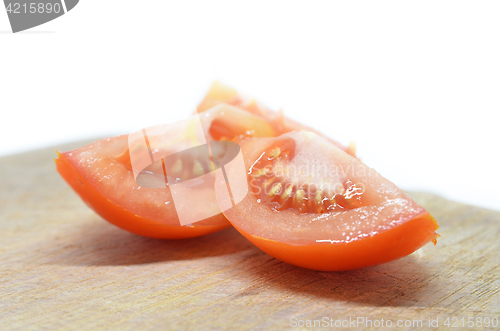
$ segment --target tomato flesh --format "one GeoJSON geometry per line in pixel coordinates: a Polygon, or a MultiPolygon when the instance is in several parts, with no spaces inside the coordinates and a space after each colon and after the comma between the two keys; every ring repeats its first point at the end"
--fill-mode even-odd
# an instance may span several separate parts
{"type": "Polygon", "coordinates": [[[190,238],[215,232],[226,228],[230,225],[224,217],[220,214],[190,226],[180,226],[173,205],[170,191],[166,189],[141,188],[135,183],[130,165],[130,159],[123,156],[123,152],[127,150],[127,135],[113,138],[105,139],[77,150],[64,153],[58,153],[58,157],[55,161],[59,173],[78,194],[86,204],[102,217],[114,225],[136,234],[155,238],[172,239],[190,238]]]}
{"type": "Polygon", "coordinates": [[[436,237],[437,223],[427,212],[393,184],[352,156],[315,134],[301,131],[288,133],[276,138],[257,138],[244,140],[241,145],[248,173],[248,180],[251,190],[244,200],[224,213],[235,228],[266,252],[289,263],[308,268],[320,270],[340,270],[364,267],[389,261],[409,254],[436,237]],[[278,171],[271,170],[273,186],[264,187],[266,182],[254,175],[263,168],[258,165],[276,162],[284,163],[278,171]],[[289,151],[286,160],[278,160],[271,157],[278,147],[289,151]],[[309,190],[312,194],[302,194],[302,204],[298,203],[296,195],[299,190],[309,190]],[[328,202],[316,198],[318,191],[328,202]],[[287,194],[287,188],[291,185],[296,186],[287,194]],[[312,254],[320,254],[321,258],[313,258],[312,254]],[[379,251],[373,257],[370,250],[379,251]],[[283,194],[288,200],[283,204],[283,194]],[[364,249],[367,256],[362,258],[364,249]]]}
{"type": "Polygon", "coordinates": [[[213,107],[200,115],[200,119],[207,132],[207,137],[211,140],[233,140],[250,137],[273,137],[279,134],[271,125],[271,124],[262,118],[233,106],[225,104],[221,104],[213,107]]]}
{"type": "Polygon", "coordinates": [[[366,203],[366,194],[361,193],[362,188],[348,179],[338,182],[333,185],[326,182],[320,181],[318,185],[308,180],[301,183],[296,181],[296,174],[290,175],[297,167],[283,166],[293,161],[295,149],[295,140],[287,139],[276,146],[269,148],[267,152],[263,152],[249,170],[248,179],[251,184],[253,193],[257,198],[257,202],[266,204],[276,211],[281,211],[290,209],[300,213],[323,213],[329,211],[353,209],[366,203]]]}

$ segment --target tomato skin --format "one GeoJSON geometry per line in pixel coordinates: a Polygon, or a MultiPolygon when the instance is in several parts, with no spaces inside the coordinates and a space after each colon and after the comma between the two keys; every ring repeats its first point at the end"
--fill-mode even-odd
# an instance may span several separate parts
{"type": "MultiPolygon", "coordinates": [[[[196,237],[212,233],[221,230],[230,226],[230,224],[210,225],[177,226],[164,224],[150,220],[135,214],[112,202],[93,187],[88,182],[79,172],[67,157],[70,152],[64,153],[57,152],[59,157],[55,161],[57,169],[60,174],[65,180],[82,199],[86,204],[107,221],[123,229],[139,235],[155,238],[166,239],[180,239],[196,237]]],[[[212,218],[218,218],[223,217],[221,213],[212,218]]]]}
{"type": "Polygon", "coordinates": [[[312,245],[292,245],[254,236],[233,225],[241,234],[259,248],[268,254],[284,262],[297,266],[309,269],[323,271],[338,271],[362,268],[377,265],[395,260],[410,254],[429,242],[440,236],[433,232],[439,228],[438,224],[428,212],[387,231],[359,240],[346,243],[320,243],[312,245]]]}
{"type": "MultiPolygon", "coordinates": [[[[364,184],[363,204],[351,209],[329,211],[318,213],[311,210],[302,214],[293,209],[277,210],[262,202],[263,197],[250,192],[239,204],[223,212],[225,216],[240,233],[262,250],[272,256],[287,263],[309,269],[324,271],[336,271],[362,268],[384,263],[406,256],[439,236],[435,232],[438,228],[438,224],[431,215],[392,183],[353,157],[348,155],[324,139],[309,132],[295,132],[275,138],[250,138],[241,142],[241,148],[249,174],[247,178],[248,184],[254,186],[256,177],[250,175],[255,169],[258,177],[260,163],[256,161],[268,157],[277,146],[286,146],[292,138],[295,142],[294,157],[281,162],[287,162],[299,169],[304,163],[293,164],[294,160],[300,162],[321,157],[321,164],[329,164],[332,169],[357,169],[357,172],[346,172],[345,177],[364,184]]],[[[220,192],[226,182],[218,181],[216,185],[216,192],[220,192]]],[[[342,178],[343,171],[333,173],[332,178],[342,178]]],[[[287,183],[285,176],[281,175],[281,182],[287,183]]],[[[283,173],[289,173],[285,164],[283,173]]],[[[320,179],[327,181],[330,177],[320,179]]]]}

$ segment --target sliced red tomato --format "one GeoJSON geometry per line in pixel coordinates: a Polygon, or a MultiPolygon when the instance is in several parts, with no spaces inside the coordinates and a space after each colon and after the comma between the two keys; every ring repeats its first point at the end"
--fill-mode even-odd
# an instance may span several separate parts
{"type": "MultiPolygon", "coordinates": [[[[288,133],[275,138],[249,138],[240,143],[248,172],[249,193],[241,202],[224,213],[233,226],[260,249],[285,262],[310,269],[329,271],[360,268],[387,262],[405,256],[438,237],[435,231],[439,226],[430,214],[389,181],[354,157],[346,153],[325,139],[313,133],[301,131],[288,133]]],[[[218,196],[223,186],[218,182],[215,188],[218,196]]]]}
{"type": "Polygon", "coordinates": [[[209,140],[233,140],[250,137],[274,137],[280,134],[267,120],[234,106],[226,104],[218,104],[199,115],[209,140]]]}
{"type": "MultiPolygon", "coordinates": [[[[56,162],[58,172],[80,196],[84,202],[98,214],[111,223],[131,232],[148,237],[174,239],[194,237],[218,231],[230,226],[222,213],[189,226],[180,226],[169,189],[159,189],[139,187],[135,182],[128,152],[128,145],[127,134],[117,137],[109,138],[70,152],[59,153],[56,162]]],[[[212,209],[217,206],[205,206],[212,209]]]]}
{"type": "MultiPolygon", "coordinates": [[[[135,182],[128,152],[127,135],[102,140],[88,146],[69,152],[59,154],[56,160],[57,168],[61,175],[91,208],[108,221],[131,232],[141,235],[160,238],[185,238],[198,236],[220,230],[231,225],[222,214],[209,218],[190,226],[180,226],[170,190],[139,187],[135,182]]],[[[215,84],[200,107],[205,111],[200,118],[205,131],[207,140],[233,140],[248,137],[273,137],[279,135],[282,130],[278,124],[281,117],[274,118],[275,113],[253,102],[243,105],[236,92],[228,88],[215,84]],[[230,101],[236,97],[237,101],[230,101]],[[225,105],[222,101],[228,101],[225,105]]],[[[192,197],[191,201],[203,204],[205,199],[192,197]]],[[[218,208],[218,206],[207,206],[206,209],[218,208]]]]}
{"type": "Polygon", "coordinates": [[[234,89],[216,81],[212,85],[206,96],[197,108],[198,113],[204,112],[215,106],[222,104],[231,105],[248,112],[259,118],[264,119],[273,127],[274,135],[259,135],[262,137],[274,137],[288,132],[301,130],[306,131],[313,132],[326,139],[349,154],[355,156],[356,148],[355,144],[351,142],[348,147],[344,146],[338,142],[318,131],[284,116],[283,111],[274,111],[265,106],[254,99],[242,96],[234,89]]]}
{"type": "MultiPolygon", "coordinates": [[[[137,234],[150,237],[172,239],[194,237],[214,232],[230,226],[216,202],[210,203],[205,199],[206,195],[202,190],[191,193],[189,201],[196,204],[201,209],[220,213],[219,214],[188,226],[181,226],[175,209],[170,188],[152,188],[140,187],[135,181],[128,148],[128,135],[123,135],[106,139],[70,152],[60,153],[55,161],[60,174],[90,207],[106,220],[124,229],[137,234]]],[[[227,105],[219,105],[204,113],[201,119],[207,140],[227,139],[226,136],[241,137],[275,136],[275,132],[268,122],[243,110],[227,105]]],[[[176,169],[175,171],[183,172],[187,169],[176,169]]]]}

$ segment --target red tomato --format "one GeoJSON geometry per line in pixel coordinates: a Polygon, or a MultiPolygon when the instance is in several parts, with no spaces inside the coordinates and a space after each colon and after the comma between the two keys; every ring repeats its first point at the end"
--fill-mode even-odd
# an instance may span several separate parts
{"type": "MultiPolygon", "coordinates": [[[[244,200],[224,213],[233,226],[258,247],[280,260],[302,267],[324,271],[355,269],[383,263],[405,256],[438,237],[435,231],[438,227],[437,223],[427,211],[416,203],[392,183],[354,157],[314,133],[301,131],[288,133],[276,138],[249,138],[240,143],[248,172],[249,193],[244,200]]],[[[217,196],[222,186],[218,181],[216,188],[217,196]]]]}
{"type": "MultiPolygon", "coordinates": [[[[130,160],[127,135],[124,135],[101,140],[95,143],[70,152],[59,153],[56,160],[57,169],[61,175],[80,196],[88,206],[109,222],[131,232],[145,236],[159,238],[173,239],[194,237],[215,232],[230,226],[216,202],[209,204],[204,198],[204,193],[199,191],[199,195],[190,197],[201,209],[219,211],[218,215],[208,218],[189,226],[181,226],[174,205],[169,187],[156,189],[141,187],[135,181],[130,160]]],[[[215,107],[201,117],[201,122],[208,140],[219,140],[224,134],[237,137],[260,136],[274,136],[275,132],[266,121],[240,109],[226,105],[220,105],[215,107]]]]}
{"type": "MultiPolygon", "coordinates": [[[[131,232],[148,237],[174,239],[194,237],[218,231],[230,226],[222,213],[189,226],[180,226],[169,189],[159,189],[139,187],[135,181],[130,163],[127,134],[116,137],[105,139],[73,151],[58,154],[56,162],[58,172],[80,196],[84,202],[98,214],[111,223],[131,232]]],[[[214,208],[219,206],[207,206],[207,208],[214,208]]]]}
{"type": "Polygon", "coordinates": [[[274,137],[288,132],[301,130],[306,131],[313,132],[326,139],[349,154],[355,156],[356,148],[353,141],[346,147],[329,137],[318,131],[312,128],[295,121],[284,116],[283,111],[274,111],[268,108],[254,99],[241,96],[237,91],[219,82],[214,82],[207,94],[196,110],[201,113],[217,105],[224,104],[231,105],[244,110],[268,122],[272,127],[275,132],[273,135],[258,135],[261,137],[274,137]]]}
{"type": "MultiPolygon", "coordinates": [[[[106,220],[126,230],[141,235],[159,238],[185,238],[199,236],[220,230],[231,225],[222,214],[210,218],[190,226],[180,226],[169,189],[156,189],[140,187],[136,184],[131,167],[128,150],[127,135],[102,140],[77,150],[58,154],[56,161],[57,169],[62,176],[87,204],[106,220]]],[[[200,117],[208,140],[233,140],[243,137],[275,137],[283,130],[280,123],[286,120],[280,113],[275,113],[253,102],[243,104],[243,99],[239,97],[235,91],[215,83],[198,110],[205,112],[200,117]]],[[[206,206],[206,208],[219,208],[216,206],[206,206]]],[[[203,204],[203,198],[196,202],[203,204]]]]}

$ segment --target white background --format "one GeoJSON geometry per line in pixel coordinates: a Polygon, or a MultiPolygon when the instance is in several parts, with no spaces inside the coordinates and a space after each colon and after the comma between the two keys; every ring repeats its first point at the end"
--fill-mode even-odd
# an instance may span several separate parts
{"type": "Polygon", "coordinates": [[[340,3],[331,1],[248,1],[100,1],[82,0],[71,12],[51,22],[19,34],[11,34],[6,11],[0,9],[0,156],[81,139],[125,133],[147,126],[182,119],[194,110],[212,80],[219,79],[246,94],[256,97],[273,108],[283,107],[288,116],[312,126],[346,144],[352,139],[357,142],[359,155],[363,161],[405,189],[431,192],[456,200],[500,210],[498,113],[500,109],[500,1],[352,1],[340,3]]]}

